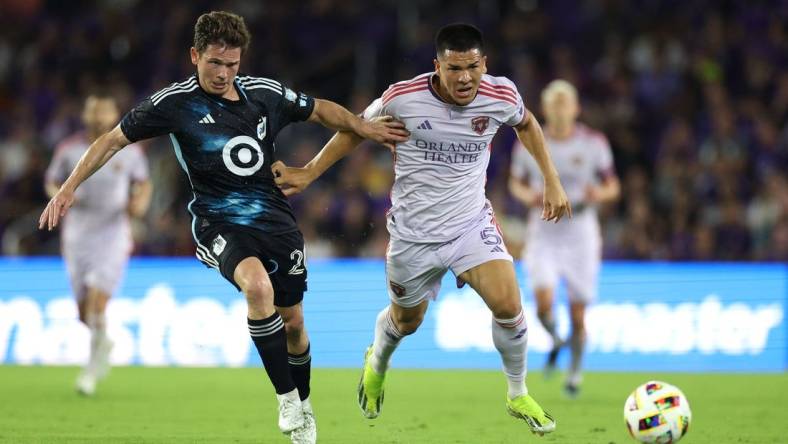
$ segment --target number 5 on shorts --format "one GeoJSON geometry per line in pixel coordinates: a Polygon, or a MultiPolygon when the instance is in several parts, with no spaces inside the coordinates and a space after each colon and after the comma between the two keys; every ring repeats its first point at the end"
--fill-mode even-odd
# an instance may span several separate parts
{"type": "Polygon", "coordinates": [[[502,252],[504,251],[500,246],[503,242],[500,236],[495,227],[485,227],[480,233],[481,239],[483,240],[485,245],[492,246],[491,252],[502,252]]]}
{"type": "Polygon", "coordinates": [[[486,245],[495,246],[499,245],[503,242],[501,238],[494,227],[487,227],[482,230],[480,234],[482,239],[486,245]]]}

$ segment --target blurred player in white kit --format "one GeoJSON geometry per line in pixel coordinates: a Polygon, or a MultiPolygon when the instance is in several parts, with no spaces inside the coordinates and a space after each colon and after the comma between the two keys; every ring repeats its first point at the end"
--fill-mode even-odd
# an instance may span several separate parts
{"type": "MultiPolygon", "coordinates": [[[[491,206],[485,195],[486,174],[493,137],[501,126],[513,127],[519,138],[529,144],[532,153],[545,175],[544,219],[557,220],[570,212],[568,201],[547,151],[539,124],[526,109],[515,85],[508,78],[486,75],[486,59],[481,31],[471,25],[456,24],[443,27],[436,35],[435,70],[393,85],[364,111],[365,119],[396,119],[404,123],[411,134],[410,139],[395,146],[395,180],[392,191],[392,207],[388,213],[387,223],[390,239],[386,260],[387,287],[391,304],[382,310],[377,317],[373,344],[367,349],[362,377],[358,389],[358,403],[365,417],[374,418],[379,415],[384,396],[384,380],[391,356],[404,337],[415,332],[422,322],[430,301],[437,297],[443,276],[450,269],[460,285],[467,283],[481,296],[492,313],[492,339],[501,357],[508,384],[506,407],[509,414],[526,422],[532,432],[540,434],[553,432],[556,422],[529,394],[525,384],[527,330],[511,256],[507,252],[491,206]]],[[[272,165],[279,183],[289,195],[302,190],[335,162],[356,147],[361,139],[349,133],[338,133],[305,168],[289,168],[280,163],[272,165]]]]}
{"type": "MultiPolygon", "coordinates": [[[[96,382],[106,376],[109,370],[109,359],[113,344],[106,334],[105,310],[107,303],[122,279],[132,248],[132,242],[129,216],[142,217],[148,209],[152,188],[148,176],[148,163],[139,146],[130,146],[108,160],[107,167],[98,171],[83,184],[76,193],[74,205],[66,217],[61,234],[62,252],[78,307],[79,318],[90,330],[90,352],[88,361],[77,379],[76,388],[81,394],[91,395],[95,392],[96,382]]],[[[115,126],[120,116],[115,98],[101,94],[93,94],[86,98],[82,115],[84,130],[69,137],[59,144],[45,176],[47,193],[53,197],[92,142],[115,126]]]]}
{"type": "Polygon", "coordinates": [[[546,123],[545,136],[553,159],[572,206],[573,218],[560,221],[556,224],[546,223],[539,218],[543,190],[541,173],[521,142],[516,142],[512,154],[511,175],[509,183],[510,192],[520,201],[533,210],[529,214],[524,264],[536,299],[538,318],[554,342],[545,367],[545,375],[550,376],[555,369],[559,351],[568,342],[571,352],[571,362],[565,385],[566,394],[573,397],[577,395],[581,381],[581,362],[585,341],[585,313],[587,305],[596,299],[598,275],[601,261],[601,236],[596,206],[617,200],[620,193],[620,185],[615,172],[611,149],[605,136],[577,121],[580,109],[576,87],[564,80],[554,80],[543,90],[541,100],[546,123]],[[554,295],[559,279],[564,279],[569,297],[571,333],[567,342],[557,335],[553,309],[554,295]]]}

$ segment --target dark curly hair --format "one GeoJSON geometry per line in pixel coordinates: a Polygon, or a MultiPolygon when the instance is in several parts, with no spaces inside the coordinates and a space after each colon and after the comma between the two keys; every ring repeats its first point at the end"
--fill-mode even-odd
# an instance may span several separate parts
{"type": "Polygon", "coordinates": [[[211,11],[213,12],[203,14],[198,18],[194,28],[194,46],[199,53],[203,53],[210,44],[215,44],[241,48],[242,53],[245,53],[250,43],[251,37],[243,18],[235,14],[223,11],[211,11]]]}

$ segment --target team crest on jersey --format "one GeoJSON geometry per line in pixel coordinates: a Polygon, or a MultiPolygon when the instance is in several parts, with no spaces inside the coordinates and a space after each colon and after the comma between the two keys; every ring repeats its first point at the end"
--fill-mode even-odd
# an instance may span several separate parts
{"type": "Polygon", "coordinates": [[[389,281],[390,287],[393,293],[398,297],[403,297],[405,294],[405,290],[404,286],[401,285],[392,281],[389,281]]]}
{"type": "Polygon", "coordinates": [[[267,118],[268,117],[264,116],[260,118],[260,119],[257,126],[257,133],[258,139],[262,140],[261,141],[265,138],[267,130],[267,118]]]}
{"type": "Polygon", "coordinates": [[[485,132],[489,125],[489,116],[479,116],[471,119],[471,127],[476,133],[481,135],[485,132]]]}

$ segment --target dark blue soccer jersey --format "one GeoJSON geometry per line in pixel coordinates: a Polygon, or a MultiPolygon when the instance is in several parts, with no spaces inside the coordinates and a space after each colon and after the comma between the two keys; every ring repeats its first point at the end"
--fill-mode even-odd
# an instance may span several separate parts
{"type": "Polygon", "coordinates": [[[195,198],[187,206],[195,220],[236,224],[255,228],[270,234],[278,234],[296,231],[297,227],[290,204],[275,183],[270,167],[275,160],[275,138],[279,131],[291,122],[307,120],[314,107],[314,98],[290,90],[275,80],[239,75],[234,82],[241,100],[232,101],[207,93],[201,88],[196,76],[158,91],[125,115],[120,124],[124,135],[132,142],[169,133],[177,157],[189,180],[195,198]]]}

